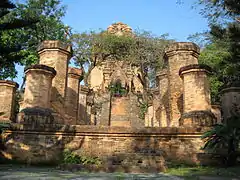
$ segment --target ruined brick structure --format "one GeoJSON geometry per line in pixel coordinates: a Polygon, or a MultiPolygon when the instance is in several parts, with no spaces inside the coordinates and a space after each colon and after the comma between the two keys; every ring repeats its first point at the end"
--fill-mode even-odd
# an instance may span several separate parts
{"type": "MultiPolygon", "coordinates": [[[[89,87],[79,85],[82,78],[82,69],[68,67],[72,52],[71,46],[58,41],[44,41],[39,47],[40,64],[34,65],[25,69],[26,79],[26,84],[23,101],[18,116],[14,119],[14,96],[17,84],[9,81],[0,81],[0,98],[1,102],[0,111],[5,113],[0,117],[1,122],[11,121],[11,128],[3,134],[3,140],[7,149],[2,154],[6,157],[31,163],[50,162],[56,162],[60,159],[63,149],[69,149],[81,155],[98,156],[103,160],[103,167],[108,168],[113,167],[113,170],[133,171],[164,170],[166,160],[171,160],[192,163],[206,163],[202,157],[203,153],[200,149],[202,142],[200,137],[205,130],[217,122],[221,122],[219,107],[211,105],[209,83],[206,75],[211,73],[210,67],[198,64],[199,46],[189,42],[177,42],[170,45],[165,52],[166,67],[157,73],[157,88],[150,90],[153,98],[148,101],[148,111],[143,120],[139,116],[141,98],[144,92],[143,85],[138,77],[143,77],[137,65],[132,65],[123,61],[105,61],[96,66],[91,71],[88,79],[89,87]],[[113,85],[121,87],[125,92],[119,96],[119,89],[113,94],[110,90],[113,85]]],[[[222,108],[226,106],[224,112],[227,117],[233,103],[240,102],[235,100],[239,97],[239,88],[224,91],[222,108]],[[226,93],[230,94],[233,98],[228,99],[226,93]]],[[[108,32],[118,35],[125,33],[131,35],[131,28],[122,23],[115,23],[108,28],[108,32]]]]}

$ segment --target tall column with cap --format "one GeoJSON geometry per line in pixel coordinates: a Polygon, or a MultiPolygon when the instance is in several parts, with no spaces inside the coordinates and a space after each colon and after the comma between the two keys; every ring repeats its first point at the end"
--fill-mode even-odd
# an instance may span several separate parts
{"type": "Polygon", "coordinates": [[[45,65],[52,67],[56,70],[57,73],[52,83],[51,104],[53,108],[56,112],[64,114],[64,107],[66,95],[67,86],[67,82],[68,78],[67,79],[69,61],[72,55],[72,50],[71,46],[60,41],[57,41],[49,40],[47,41],[43,41],[38,48],[38,52],[40,59],[39,63],[45,65]]]}
{"type": "Polygon", "coordinates": [[[52,81],[56,74],[56,71],[51,67],[39,64],[28,67],[28,68],[25,69],[26,81],[26,85],[24,93],[23,105],[22,109],[18,115],[18,123],[21,123],[38,126],[40,124],[52,124],[54,121],[50,107],[52,81]]]}
{"type": "Polygon", "coordinates": [[[192,64],[198,64],[198,58],[200,50],[198,46],[196,44],[188,42],[177,42],[172,44],[166,49],[165,54],[167,62],[168,67],[169,87],[169,94],[170,116],[170,126],[175,127],[179,126],[179,117],[180,119],[182,112],[183,114],[183,86],[181,78],[179,76],[179,69],[184,66],[192,64]]]}
{"type": "Polygon", "coordinates": [[[179,73],[180,76],[183,80],[184,91],[183,92],[183,109],[184,111],[180,120],[180,125],[183,126],[212,126],[215,121],[216,120],[214,115],[211,111],[210,87],[209,80],[208,82],[207,74],[211,73],[211,68],[205,65],[193,64],[180,68],[179,73]]]}

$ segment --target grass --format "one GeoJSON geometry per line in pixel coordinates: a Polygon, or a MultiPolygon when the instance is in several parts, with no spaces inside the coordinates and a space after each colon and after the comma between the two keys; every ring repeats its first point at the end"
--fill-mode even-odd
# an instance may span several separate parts
{"type": "Polygon", "coordinates": [[[197,180],[199,176],[206,176],[217,177],[236,178],[240,178],[240,166],[226,168],[212,167],[203,166],[189,167],[182,165],[183,166],[169,168],[166,173],[172,175],[181,177],[187,180],[197,180]]]}

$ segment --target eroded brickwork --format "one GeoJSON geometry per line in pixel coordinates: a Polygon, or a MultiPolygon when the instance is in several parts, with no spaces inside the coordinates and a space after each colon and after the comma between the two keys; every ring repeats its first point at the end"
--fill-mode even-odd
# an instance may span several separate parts
{"type": "Polygon", "coordinates": [[[66,94],[67,84],[68,63],[71,56],[72,51],[71,47],[67,44],[65,44],[60,41],[43,41],[39,47],[38,48],[38,53],[40,58],[39,63],[45,65],[52,67],[58,72],[53,80],[52,85],[51,101],[52,109],[63,116],[64,118],[65,109],[64,107],[66,94]]]}
{"type": "Polygon", "coordinates": [[[167,69],[163,69],[162,71],[157,74],[158,85],[159,91],[159,99],[160,103],[156,110],[157,119],[159,119],[160,123],[160,127],[169,127],[170,125],[170,112],[169,95],[169,84],[168,75],[168,71],[167,69]]]}
{"type": "Polygon", "coordinates": [[[28,131],[28,134],[21,125],[13,125],[14,131],[7,131],[4,135],[4,139],[7,149],[5,153],[8,157],[19,160],[31,163],[48,162],[54,162],[60,158],[63,149],[69,149],[80,155],[99,157],[104,162],[103,166],[114,166],[117,160],[119,160],[117,166],[123,166],[124,162],[124,159],[132,159],[128,162],[127,167],[133,166],[136,161],[139,161],[137,165],[141,167],[145,165],[151,166],[151,168],[157,168],[160,160],[163,163],[168,160],[179,161],[193,164],[204,163],[203,159],[200,158],[202,152],[200,149],[203,143],[200,138],[201,134],[206,129],[182,128],[144,128],[138,129],[123,127],[105,127],[83,126],[72,126],[68,127],[60,126],[53,126],[50,133],[46,127],[39,128],[34,129],[37,131],[28,131]],[[148,162],[150,164],[144,164],[148,162]]]}
{"type": "Polygon", "coordinates": [[[66,121],[65,124],[69,124],[76,125],[77,123],[78,116],[79,100],[79,91],[80,81],[82,77],[82,69],[69,67],[68,70],[68,82],[66,91],[65,108],[67,116],[68,116],[66,121]]]}
{"type": "MultiPolygon", "coordinates": [[[[50,162],[57,162],[61,156],[64,149],[69,149],[81,155],[98,156],[105,162],[104,167],[112,167],[117,166],[123,168],[137,167],[143,170],[156,168],[158,170],[164,169],[165,160],[171,160],[192,163],[205,163],[201,157],[202,152],[200,149],[202,145],[201,136],[205,131],[215,123],[216,117],[220,118],[217,112],[210,104],[210,94],[207,73],[208,69],[196,68],[198,63],[199,48],[194,43],[174,43],[167,48],[165,53],[166,67],[157,76],[158,90],[149,90],[144,82],[148,82],[146,76],[138,65],[131,64],[126,61],[115,61],[110,58],[93,68],[88,77],[88,87],[80,86],[81,69],[68,68],[68,62],[71,56],[71,47],[59,41],[44,41],[38,49],[41,65],[26,69],[26,88],[24,94],[23,109],[18,116],[18,124],[12,124],[10,130],[5,132],[3,136],[6,150],[3,154],[7,157],[31,163],[50,162]],[[143,120],[140,114],[147,107],[148,113],[143,120]],[[186,69],[186,65],[195,64],[194,68],[186,69]]],[[[6,111],[7,119],[12,119],[14,89],[14,85],[5,81],[0,81],[0,101],[5,102],[0,105],[0,111],[6,111]]],[[[222,100],[224,116],[228,117],[233,105],[239,104],[239,89],[224,91],[222,100]]],[[[131,28],[121,23],[116,23],[108,28],[109,33],[120,35],[125,34],[132,35],[131,28]]]]}
{"type": "Polygon", "coordinates": [[[222,96],[221,99],[221,103],[223,114],[223,118],[225,121],[234,114],[239,113],[240,113],[240,88],[238,87],[232,87],[228,88],[226,88],[221,92],[222,96]]]}
{"type": "Polygon", "coordinates": [[[189,66],[184,66],[185,70],[181,70],[180,75],[183,79],[183,84],[184,88],[183,95],[183,105],[184,113],[187,113],[193,111],[210,111],[211,107],[210,90],[210,84],[207,77],[207,74],[210,73],[208,70],[202,68],[198,65],[191,65],[189,66]]]}
{"type": "Polygon", "coordinates": [[[90,121],[90,115],[87,110],[87,95],[89,91],[89,90],[90,89],[85,86],[79,86],[79,96],[78,101],[79,99],[78,103],[79,107],[78,108],[78,113],[77,124],[80,125],[87,125],[91,124],[90,121]]]}
{"type": "Polygon", "coordinates": [[[169,89],[169,93],[170,115],[170,126],[173,126],[178,127],[179,125],[179,117],[180,119],[182,112],[183,114],[183,86],[182,81],[179,75],[179,69],[184,66],[192,64],[196,64],[198,63],[198,59],[199,53],[200,51],[198,46],[192,43],[178,42],[180,43],[174,43],[169,46],[166,50],[166,55],[168,67],[169,89]]]}
{"type": "Polygon", "coordinates": [[[56,71],[52,68],[44,65],[34,65],[24,70],[26,71],[25,72],[26,76],[26,85],[24,94],[24,98],[23,102],[22,109],[27,108],[41,107],[42,108],[50,108],[51,93],[52,81],[55,75],[56,75],[56,71]]]}
{"type": "Polygon", "coordinates": [[[8,122],[7,123],[14,121],[15,121],[15,115],[14,111],[15,105],[15,97],[16,89],[18,88],[18,84],[14,82],[6,80],[0,80],[0,117],[0,122],[4,123],[8,122]]]}

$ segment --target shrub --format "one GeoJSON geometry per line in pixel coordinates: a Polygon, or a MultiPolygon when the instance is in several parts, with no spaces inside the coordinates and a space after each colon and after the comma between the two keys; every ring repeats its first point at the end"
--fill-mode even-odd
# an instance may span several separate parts
{"type": "Polygon", "coordinates": [[[203,136],[201,138],[205,140],[205,144],[203,148],[203,149],[211,152],[215,152],[219,153],[223,152],[224,161],[225,165],[230,166],[235,165],[237,161],[239,145],[240,141],[240,116],[238,115],[234,115],[228,119],[227,120],[225,124],[218,124],[213,127],[210,131],[205,132],[203,136]]]}
{"type": "Polygon", "coordinates": [[[68,164],[74,164],[91,165],[99,165],[101,164],[101,160],[97,157],[81,156],[80,156],[77,154],[67,149],[68,150],[64,150],[63,155],[63,163],[68,164]]]}

